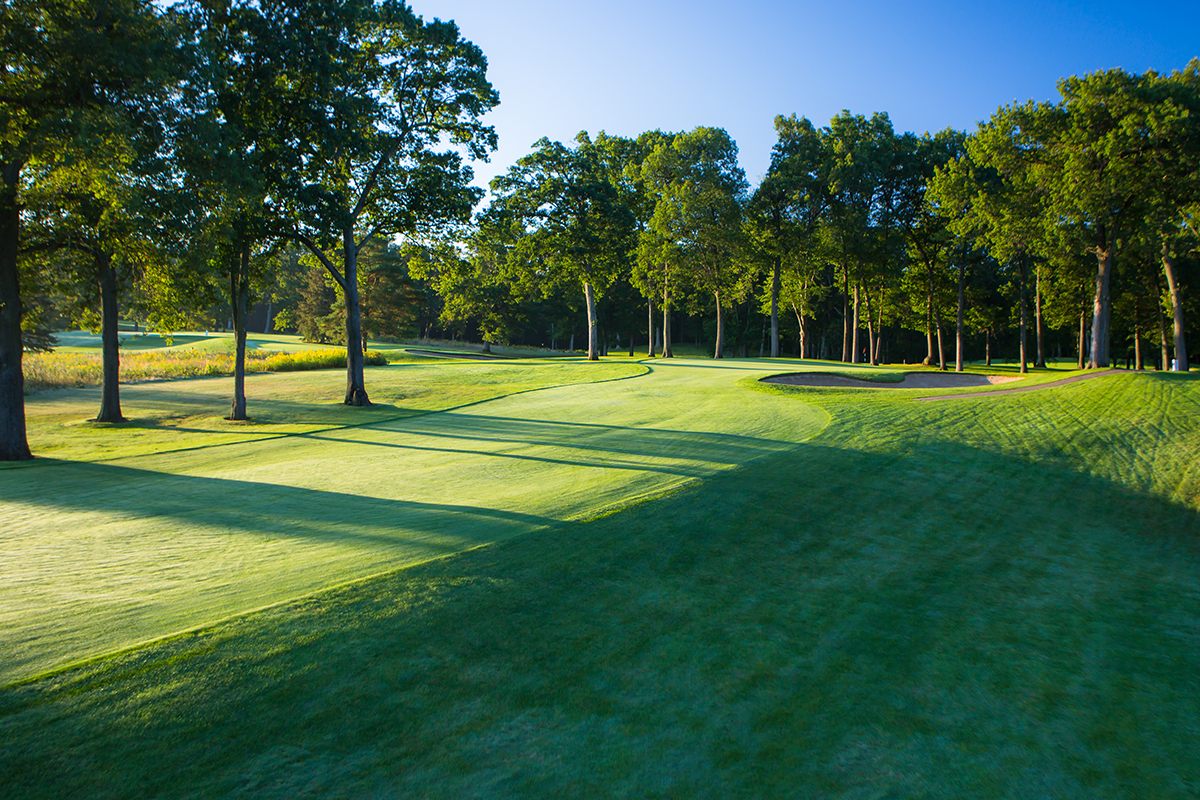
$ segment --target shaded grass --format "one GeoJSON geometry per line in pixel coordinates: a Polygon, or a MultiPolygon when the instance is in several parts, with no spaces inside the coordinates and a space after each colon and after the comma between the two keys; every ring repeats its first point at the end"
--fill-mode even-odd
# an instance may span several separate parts
{"type": "Polygon", "coordinates": [[[659,499],[583,524],[566,524],[338,589],[0,693],[0,781],[15,796],[483,796],[1194,797],[1200,784],[1200,519],[1194,461],[1200,384],[1192,377],[1114,376],[1038,393],[958,401],[951,407],[828,389],[796,395],[827,410],[834,421],[809,444],[765,456],[659,499]]]}

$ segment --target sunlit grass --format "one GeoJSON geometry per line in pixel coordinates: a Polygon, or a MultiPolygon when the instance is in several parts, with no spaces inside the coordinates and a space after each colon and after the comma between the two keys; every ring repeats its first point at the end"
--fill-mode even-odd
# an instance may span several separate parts
{"type": "MultiPolygon", "coordinates": [[[[228,375],[234,372],[235,356],[229,347],[203,349],[189,346],[188,348],[121,352],[119,378],[121,383],[228,375]]],[[[22,360],[26,394],[52,389],[101,385],[103,378],[102,355],[85,352],[26,354],[22,360]]],[[[303,350],[292,354],[247,349],[245,356],[245,368],[248,373],[300,371],[346,367],[346,353],[344,349],[303,350]]],[[[366,365],[387,365],[387,357],[376,351],[366,351],[366,365]]]]}

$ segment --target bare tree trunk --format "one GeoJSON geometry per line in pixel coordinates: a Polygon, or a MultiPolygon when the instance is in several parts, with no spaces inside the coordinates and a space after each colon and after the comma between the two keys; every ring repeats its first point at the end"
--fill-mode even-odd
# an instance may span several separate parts
{"type": "Polygon", "coordinates": [[[266,321],[264,327],[264,334],[270,334],[272,326],[272,303],[269,299],[266,311],[266,321]]]}
{"type": "Polygon", "coordinates": [[[671,327],[670,296],[669,287],[664,281],[663,299],[662,357],[667,358],[673,357],[673,353],[671,345],[672,340],[671,327]]]}
{"type": "Polygon", "coordinates": [[[1162,247],[1162,263],[1172,304],[1175,363],[1175,371],[1189,371],[1188,355],[1186,345],[1184,312],[1181,291],[1176,274],[1173,255],[1167,241],[1164,239],[1162,247]]]}
{"type": "Polygon", "coordinates": [[[347,383],[344,404],[354,406],[363,407],[372,405],[365,388],[364,365],[364,356],[362,344],[361,311],[359,296],[357,273],[357,248],[354,238],[353,228],[343,231],[344,282],[344,293],[346,304],[347,383]]]}
{"type": "Polygon", "coordinates": [[[591,283],[585,281],[583,285],[588,323],[588,361],[594,361],[599,360],[598,325],[594,292],[591,283]]]}
{"type": "Polygon", "coordinates": [[[956,372],[964,372],[964,350],[965,346],[964,329],[965,287],[965,266],[960,264],[958,272],[956,324],[956,372]]]}
{"type": "Polygon", "coordinates": [[[648,301],[648,357],[653,359],[656,355],[655,348],[655,331],[654,322],[655,313],[653,296],[648,301]]]}
{"type": "Polygon", "coordinates": [[[1095,281],[1091,351],[1088,368],[1093,369],[1109,367],[1110,361],[1110,283],[1115,261],[1115,236],[1110,239],[1107,235],[1107,228],[1102,224],[1098,231],[1100,245],[1094,249],[1097,259],[1097,275],[1095,281]]]}
{"type": "Polygon", "coordinates": [[[779,324],[778,313],[779,297],[781,289],[781,259],[776,255],[773,265],[770,318],[770,358],[775,359],[779,358],[780,351],[779,346],[779,324]]]}
{"type": "Polygon", "coordinates": [[[101,296],[101,321],[103,376],[100,411],[94,421],[98,422],[117,423],[126,421],[122,414],[119,393],[119,345],[117,285],[116,271],[112,263],[112,254],[100,248],[96,250],[93,257],[101,296]]]}
{"type": "Polygon", "coordinates": [[[985,366],[990,367],[992,366],[992,360],[990,346],[991,335],[990,334],[990,329],[985,329],[985,366]]]}
{"type": "Polygon", "coordinates": [[[722,306],[720,292],[714,292],[716,303],[716,341],[714,351],[714,358],[719,359],[724,358],[724,321],[722,311],[722,306]]]}

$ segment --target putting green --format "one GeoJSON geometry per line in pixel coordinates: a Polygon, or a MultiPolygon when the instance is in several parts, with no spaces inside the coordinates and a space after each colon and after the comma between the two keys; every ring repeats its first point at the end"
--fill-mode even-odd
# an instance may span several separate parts
{"type": "MultiPolygon", "coordinates": [[[[41,459],[0,473],[0,653],[0,684],[346,582],[567,521],[592,517],[801,444],[828,424],[827,412],[791,399],[744,390],[736,381],[778,371],[779,362],[675,360],[647,365],[593,365],[601,382],[555,386],[420,415],[421,404],[399,396],[381,421],[352,426],[320,424],[330,419],[360,422],[369,411],[318,407],[309,423],[221,432],[219,422],[191,435],[189,447],[95,461],[41,459]]],[[[199,381],[123,387],[126,410],[157,402],[160,415],[212,398],[227,381],[199,381]]],[[[451,365],[390,368],[393,384],[403,378],[454,369],[469,400],[474,379],[528,381],[529,370],[568,369],[544,364],[451,365]]],[[[338,382],[326,373],[316,377],[249,376],[252,415],[256,391],[276,393],[258,407],[290,402],[280,387],[338,382]]],[[[59,392],[29,402],[35,418],[41,405],[61,418],[75,395],[59,392]]]]}

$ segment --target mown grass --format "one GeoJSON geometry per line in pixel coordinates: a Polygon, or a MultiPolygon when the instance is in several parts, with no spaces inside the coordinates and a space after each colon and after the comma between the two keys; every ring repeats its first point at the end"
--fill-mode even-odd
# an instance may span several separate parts
{"type": "MultiPolygon", "coordinates": [[[[560,522],[509,540],[349,585],[0,692],[0,781],[15,796],[484,796],[1115,797],[1195,797],[1200,780],[1200,522],[1200,385],[1195,376],[1119,375],[1023,395],[918,403],[913,395],[769,386],[727,404],[731,416],[754,416],[760,403],[823,410],[831,422],[806,444],[740,455],[745,466],[685,484],[676,493],[582,523],[560,522]]],[[[700,376],[655,387],[648,377],[580,389],[600,408],[621,408],[627,422],[685,389],[692,403],[743,374],[736,364],[656,366],[656,375],[700,376]]],[[[543,419],[552,407],[534,394],[501,402],[543,419]]],[[[484,403],[477,435],[508,416],[484,403]]]]}

